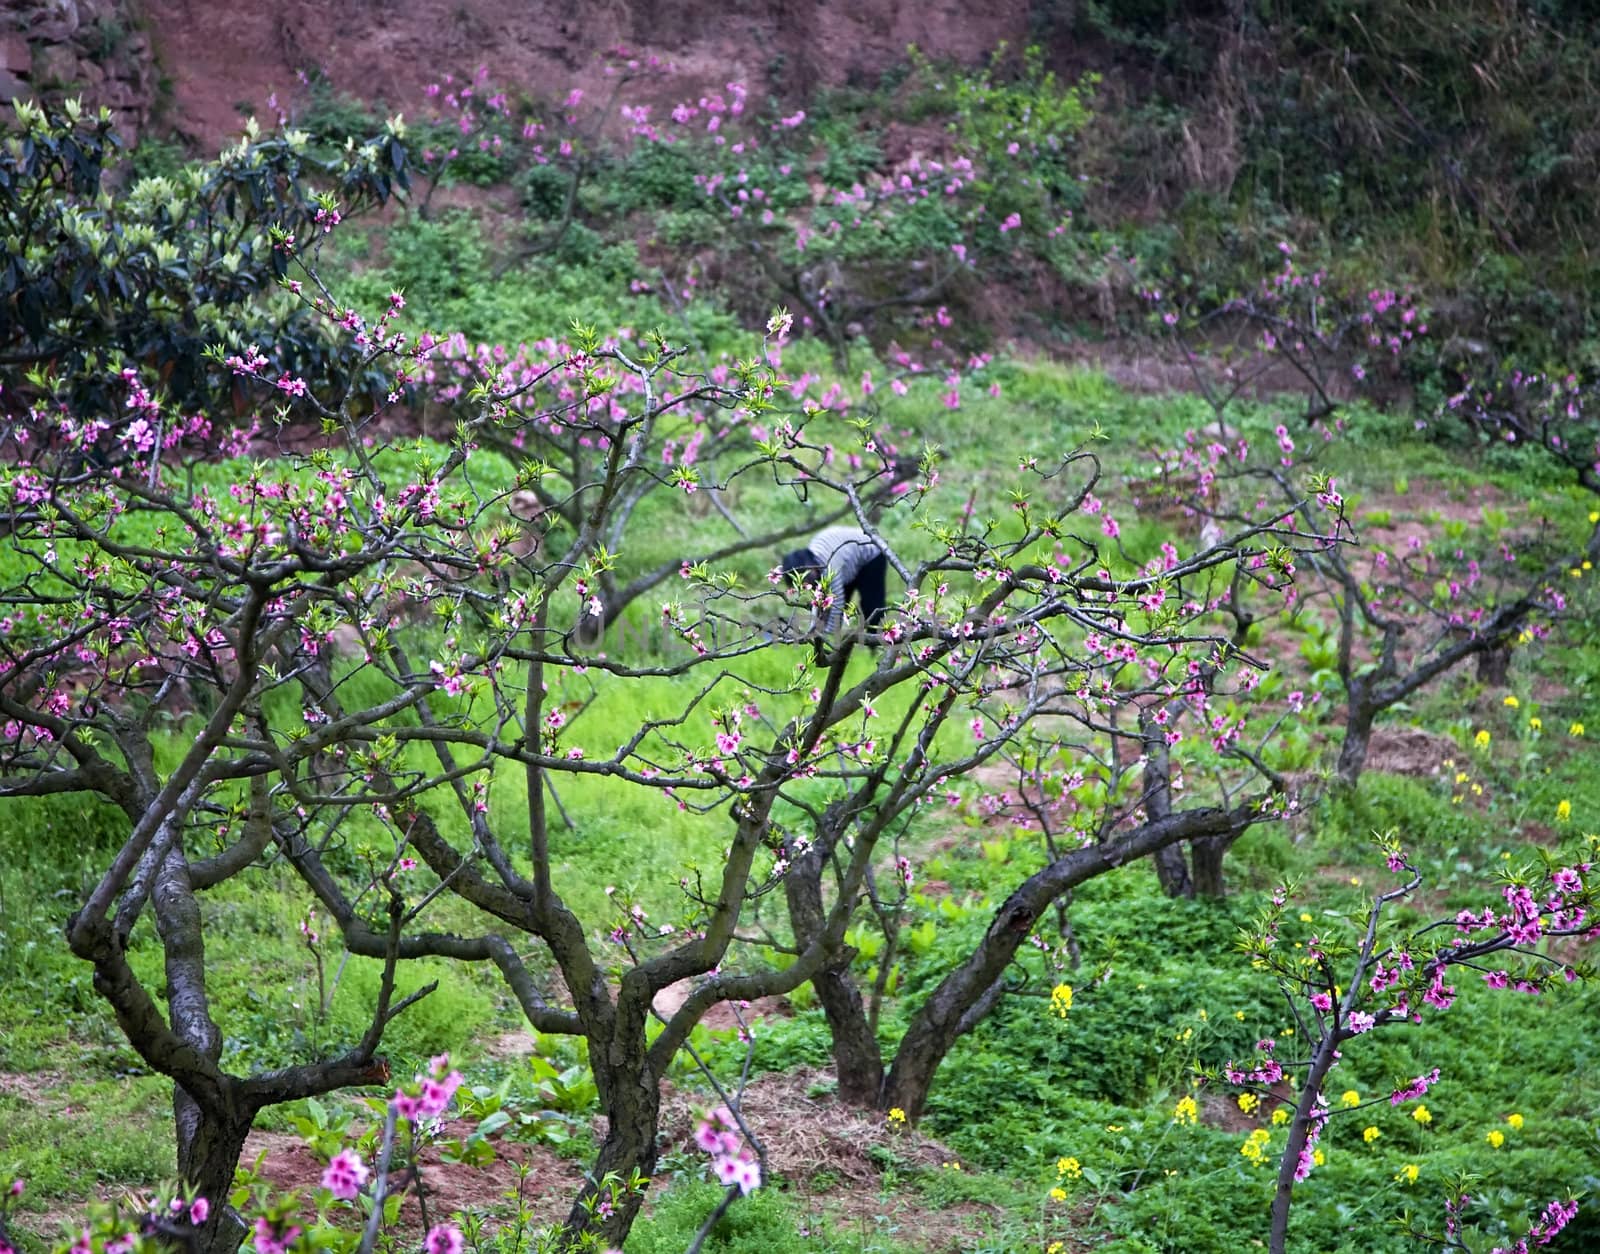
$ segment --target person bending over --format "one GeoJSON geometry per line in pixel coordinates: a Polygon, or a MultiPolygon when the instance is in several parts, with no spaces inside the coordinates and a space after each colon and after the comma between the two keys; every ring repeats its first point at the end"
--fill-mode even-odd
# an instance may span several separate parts
{"type": "Polygon", "coordinates": [[[861,529],[843,526],[831,526],[816,533],[804,548],[784,554],[781,560],[781,571],[786,578],[795,579],[807,586],[814,586],[825,578],[834,598],[822,624],[822,635],[829,638],[837,634],[842,624],[845,604],[854,596],[869,631],[876,631],[886,611],[886,577],[888,557],[878,543],[861,529]]]}

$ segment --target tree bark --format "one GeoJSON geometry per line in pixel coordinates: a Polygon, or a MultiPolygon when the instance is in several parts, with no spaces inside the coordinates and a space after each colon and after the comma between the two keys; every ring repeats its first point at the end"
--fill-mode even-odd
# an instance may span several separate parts
{"type": "Polygon", "coordinates": [[[599,1246],[620,1248],[643,1203],[643,1190],[627,1190],[626,1183],[636,1174],[647,1178],[654,1174],[657,1157],[656,1142],[660,1109],[660,1079],[642,1060],[644,1045],[642,1035],[639,1040],[640,1066],[618,1070],[632,1078],[623,1084],[615,1080],[606,1087],[605,1108],[608,1129],[586,1186],[577,1197],[566,1221],[562,1249],[588,1248],[582,1244],[585,1232],[599,1236],[599,1246]],[[613,1204],[606,1182],[607,1175],[616,1174],[622,1185],[613,1204]]]}
{"type": "MultiPolygon", "coordinates": [[[[876,1108],[882,1093],[884,1073],[881,1051],[870,1024],[862,997],[849,971],[855,950],[844,946],[811,979],[828,1024],[838,1080],[839,1099],[846,1104],[876,1108]]],[[[785,893],[797,944],[803,948],[814,943],[822,934],[826,920],[820,883],[826,862],[823,846],[832,842],[821,839],[794,860],[785,878],[785,893]]]]}
{"type": "Polygon", "coordinates": [[[1477,654],[1477,678],[1485,685],[1498,688],[1506,686],[1511,658],[1511,650],[1509,644],[1500,644],[1477,654]]]}
{"type": "Polygon", "coordinates": [[[1158,882],[1165,895],[1174,898],[1192,898],[1196,893],[1195,882],[1191,877],[1188,862],[1181,846],[1171,845],[1157,852],[1153,857],[1158,882]]]}
{"type": "MultiPolygon", "coordinates": [[[[1170,750],[1158,726],[1149,722],[1145,727],[1145,749],[1147,760],[1146,813],[1154,820],[1166,819],[1172,812],[1171,793],[1170,750]]],[[[1192,898],[1195,894],[1195,885],[1181,844],[1171,844],[1158,849],[1152,857],[1159,885],[1167,896],[1174,898],[1192,898]]]]}
{"type": "Polygon", "coordinates": [[[1233,836],[1213,836],[1193,840],[1190,844],[1193,872],[1191,895],[1221,900],[1226,894],[1223,872],[1225,854],[1233,842],[1233,836]]]}
{"type": "Polygon", "coordinates": [[[1368,754],[1376,710],[1361,691],[1351,690],[1346,726],[1337,762],[1336,773],[1339,783],[1346,788],[1354,789],[1364,768],[1368,754]]]}
{"type": "Polygon", "coordinates": [[[244,1222],[227,1201],[253,1120],[252,1110],[223,1113],[206,1111],[191,1099],[181,1086],[175,1088],[174,1105],[178,1120],[178,1172],[181,1179],[210,1203],[209,1213],[198,1234],[198,1254],[235,1254],[247,1230],[244,1222]]]}

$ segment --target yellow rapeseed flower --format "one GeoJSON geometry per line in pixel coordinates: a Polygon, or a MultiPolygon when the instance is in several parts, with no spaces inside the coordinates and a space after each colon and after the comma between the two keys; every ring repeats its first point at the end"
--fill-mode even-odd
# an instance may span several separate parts
{"type": "Polygon", "coordinates": [[[1254,1093],[1246,1092],[1240,1094],[1237,1100],[1238,1108],[1246,1114],[1252,1113],[1259,1105],[1259,1099],[1254,1093]]]}
{"type": "Polygon", "coordinates": [[[1584,723],[1577,721],[1573,721],[1569,727],[1569,735],[1576,737],[1583,737],[1585,733],[1584,723]]]}
{"type": "Polygon", "coordinates": [[[1341,1105],[1348,1108],[1359,1106],[1361,1100],[1358,1091],[1352,1089],[1344,1092],[1341,1097],[1341,1105]]]}
{"type": "Polygon", "coordinates": [[[1046,1254],[1064,1254],[1065,1248],[1064,1243],[1060,1241],[1054,1241],[1047,1247],[1046,1254]]]}
{"type": "Polygon", "coordinates": [[[1058,1017],[1065,1018],[1072,1005],[1073,995],[1073,989],[1069,984],[1061,983],[1053,988],[1051,998],[1051,1009],[1058,1017]]]}
{"type": "Polygon", "coordinates": [[[1313,1161],[1314,1165],[1319,1167],[1325,1165],[1325,1155],[1320,1146],[1313,1149],[1313,1161]]]}
{"type": "Polygon", "coordinates": [[[1556,811],[1556,821],[1563,823],[1570,821],[1572,808],[1570,800],[1562,799],[1558,804],[1556,811]]]}
{"type": "Polygon", "coordinates": [[[1412,1113],[1413,1118],[1417,1123],[1426,1126],[1432,1123],[1432,1116],[1425,1105],[1419,1105],[1412,1113]]]}
{"type": "Polygon", "coordinates": [[[1474,736],[1474,746],[1481,751],[1489,748],[1491,741],[1491,737],[1490,732],[1486,729],[1480,729],[1474,736]]]}
{"type": "Polygon", "coordinates": [[[1531,716],[1528,720],[1528,725],[1531,731],[1542,731],[1542,720],[1536,716],[1531,716]]]}
{"type": "Polygon", "coordinates": [[[1504,1144],[1505,1138],[1504,1134],[1498,1129],[1492,1129],[1486,1134],[1486,1139],[1492,1147],[1498,1149],[1504,1144]]]}
{"type": "Polygon", "coordinates": [[[1176,1105],[1172,1118],[1174,1123],[1194,1125],[1198,1118],[1198,1107],[1194,1098],[1190,1095],[1185,1095],[1176,1105]]]}
{"type": "Polygon", "coordinates": [[[1520,704],[1519,699],[1514,695],[1507,695],[1503,700],[1503,705],[1509,708],[1518,708],[1520,704]]]}
{"type": "Polygon", "coordinates": [[[1515,1130],[1521,1130],[1524,1124],[1524,1117],[1519,1113],[1512,1113],[1506,1117],[1506,1122],[1515,1130]]]}
{"type": "Polygon", "coordinates": [[[1057,1167],[1058,1175],[1075,1179],[1081,1177],[1082,1172],[1081,1165],[1075,1157],[1067,1156],[1058,1159],[1057,1167]]]}
{"type": "Polygon", "coordinates": [[[1369,1144],[1378,1139],[1381,1135],[1380,1129],[1375,1126],[1369,1126],[1363,1130],[1363,1141],[1369,1144]]]}
{"type": "Polygon", "coordinates": [[[1288,1107],[1280,1105],[1272,1113],[1271,1120],[1274,1125],[1282,1125],[1287,1123],[1290,1118],[1290,1113],[1288,1107]]]}
{"type": "Polygon", "coordinates": [[[1266,1130],[1260,1128],[1253,1130],[1245,1142],[1241,1145],[1240,1153],[1252,1163],[1259,1165],[1263,1160],[1263,1154],[1270,1135],[1266,1130]]]}
{"type": "Polygon", "coordinates": [[[1299,915],[1299,920],[1304,923],[1309,923],[1313,922],[1313,916],[1308,912],[1302,911],[1299,915]]]}
{"type": "Polygon", "coordinates": [[[1415,1184],[1419,1175],[1419,1167],[1415,1164],[1405,1164],[1395,1176],[1396,1181],[1406,1184],[1415,1184]]]}
{"type": "Polygon", "coordinates": [[[1065,1190],[1058,1186],[1051,1188],[1048,1196],[1053,1200],[1059,1202],[1065,1202],[1068,1196],[1065,1190]]]}
{"type": "Polygon", "coordinates": [[[893,1124],[904,1124],[908,1121],[903,1109],[899,1107],[893,1107],[888,1113],[888,1121],[893,1124]]]}

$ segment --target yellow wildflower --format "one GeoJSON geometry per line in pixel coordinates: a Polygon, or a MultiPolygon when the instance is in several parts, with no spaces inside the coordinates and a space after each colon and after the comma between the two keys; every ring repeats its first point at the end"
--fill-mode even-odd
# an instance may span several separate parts
{"type": "Polygon", "coordinates": [[[1363,1131],[1363,1138],[1364,1142],[1370,1144],[1378,1139],[1381,1135],[1380,1129],[1375,1126],[1368,1126],[1363,1131]]]}
{"type": "Polygon", "coordinates": [[[1520,704],[1518,698],[1514,695],[1507,695],[1503,700],[1503,705],[1509,708],[1518,708],[1520,704]]]}
{"type": "Polygon", "coordinates": [[[1065,1202],[1068,1196],[1065,1190],[1058,1186],[1051,1188],[1049,1193],[1049,1197],[1056,1202],[1065,1202]]]}
{"type": "Polygon", "coordinates": [[[1194,1098],[1190,1095],[1185,1095],[1176,1105],[1172,1118],[1174,1123],[1194,1125],[1198,1118],[1198,1107],[1194,1098]]]}
{"type": "Polygon", "coordinates": [[[1432,1116],[1425,1105],[1419,1105],[1412,1113],[1412,1117],[1418,1124],[1426,1126],[1432,1123],[1432,1116]]]}
{"type": "Polygon", "coordinates": [[[1065,1018],[1072,1005],[1073,995],[1073,990],[1070,985],[1062,983],[1055,986],[1051,995],[1051,1009],[1058,1017],[1065,1018]]]}
{"type": "Polygon", "coordinates": [[[1589,515],[1589,521],[1591,524],[1600,523],[1600,511],[1591,511],[1589,515]]]}
{"type": "Polygon", "coordinates": [[[1239,1021],[1243,1022],[1246,1016],[1244,1011],[1240,1010],[1235,1012],[1234,1017],[1239,1021]]]}
{"type": "Polygon", "coordinates": [[[1521,1130],[1524,1123],[1524,1117],[1519,1113],[1512,1113],[1506,1117],[1506,1122],[1515,1130],[1521,1130]]]}
{"type": "Polygon", "coordinates": [[[1347,1108],[1355,1107],[1359,1105],[1361,1100],[1358,1092],[1352,1089],[1344,1092],[1341,1097],[1341,1105],[1347,1108]]]}
{"type": "Polygon", "coordinates": [[[1282,1125],[1287,1123],[1290,1117],[1290,1113],[1287,1106],[1279,1105],[1272,1113],[1271,1120],[1274,1125],[1282,1125]]]}
{"type": "Polygon", "coordinates": [[[888,1113],[888,1121],[892,1124],[904,1124],[908,1121],[903,1109],[899,1107],[893,1107],[888,1113]]]}
{"type": "Polygon", "coordinates": [[[1572,808],[1570,800],[1562,799],[1558,804],[1556,811],[1556,821],[1563,823],[1570,821],[1572,808]]]}
{"type": "Polygon", "coordinates": [[[1240,1094],[1237,1101],[1240,1110],[1247,1114],[1252,1113],[1259,1105],[1259,1098],[1253,1093],[1246,1092],[1240,1094]]]}
{"type": "Polygon", "coordinates": [[[1058,1159],[1057,1167],[1058,1175],[1075,1179],[1081,1177],[1082,1172],[1081,1165],[1075,1157],[1067,1156],[1058,1159]]]}
{"type": "Polygon", "coordinates": [[[1569,727],[1569,735],[1576,737],[1583,737],[1585,733],[1584,723],[1577,721],[1573,721],[1569,727]]]}
{"type": "Polygon", "coordinates": [[[947,1161],[942,1164],[942,1168],[961,1172],[962,1168],[959,1161],[947,1161]]]}
{"type": "Polygon", "coordinates": [[[1505,1138],[1504,1134],[1498,1129],[1492,1129],[1486,1134],[1486,1139],[1492,1147],[1498,1149],[1504,1144],[1505,1138]]]}
{"type": "Polygon", "coordinates": [[[1266,1130],[1258,1128],[1252,1131],[1247,1139],[1241,1146],[1241,1155],[1254,1164],[1260,1164],[1263,1159],[1264,1150],[1270,1135],[1266,1130]]]}
{"type": "Polygon", "coordinates": [[[1313,1161],[1314,1165],[1319,1167],[1325,1165],[1325,1155],[1320,1146],[1313,1149],[1313,1161]]]}
{"type": "Polygon", "coordinates": [[[1299,915],[1299,920],[1304,923],[1309,923],[1313,922],[1313,916],[1308,912],[1302,911],[1299,915]]]}
{"type": "Polygon", "coordinates": [[[1419,1175],[1419,1167],[1415,1164],[1405,1164],[1395,1176],[1396,1181],[1406,1184],[1415,1184],[1419,1175]]]}
{"type": "Polygon", "coordinates": [[[1046,1254],[1064,1254],[1065,1248],[1064,1243],[1060,1241],[1054,1241],[1047,1247],[1046,1254]]]}
{"type": "Polygon", "coordinates": [[[1481,751],[1485,751],[1489,748],[1491,740],[1490,732],[1486,729],[1480,729],[1474,737],[1474,744],[1477,749],[1481,751]]]}
{"type": "Polygon", "coordinates": [[[1528,720],[1528,725],[1531,730],[1536,732],[1542,730],[1542,720],[1536,716],[1531,716],[1528,720]]]}

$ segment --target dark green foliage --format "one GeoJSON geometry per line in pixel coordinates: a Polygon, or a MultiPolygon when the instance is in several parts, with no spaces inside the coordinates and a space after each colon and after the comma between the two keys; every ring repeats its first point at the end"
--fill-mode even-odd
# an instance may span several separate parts
{"type": "MultiPolygon", "coordinates": [[[[208,163],[132,181],[106,112],[91,118],[71,106],[46,112],[25,103],[7,132],[17,137],[0,148],[0,239],[0,358],[14,378],[32,370],[36,389],[47,387],[79,415],[117,413],[126,398],[117,373],[125,366],[145,367],[161,380],[166,393],[184,411],[205,409],[214,420],[234,411],[233,378],[204,356],[208,345],[272,344],[277,369],[312,379],[338,378],[349,370],[349,349],[332,344],[298,303],[264,304],[263,299],[287,273],[286,236],[306,248],[321,230],[316,215],[334,208],[347,215],[384,202],[407,185],[407,153],[398,135],[386,133],[329,161],[289,134],[254,139],[208,163]]],[[[145,167],[170,166],[171,151],[160,148],[145,167]]]]}

